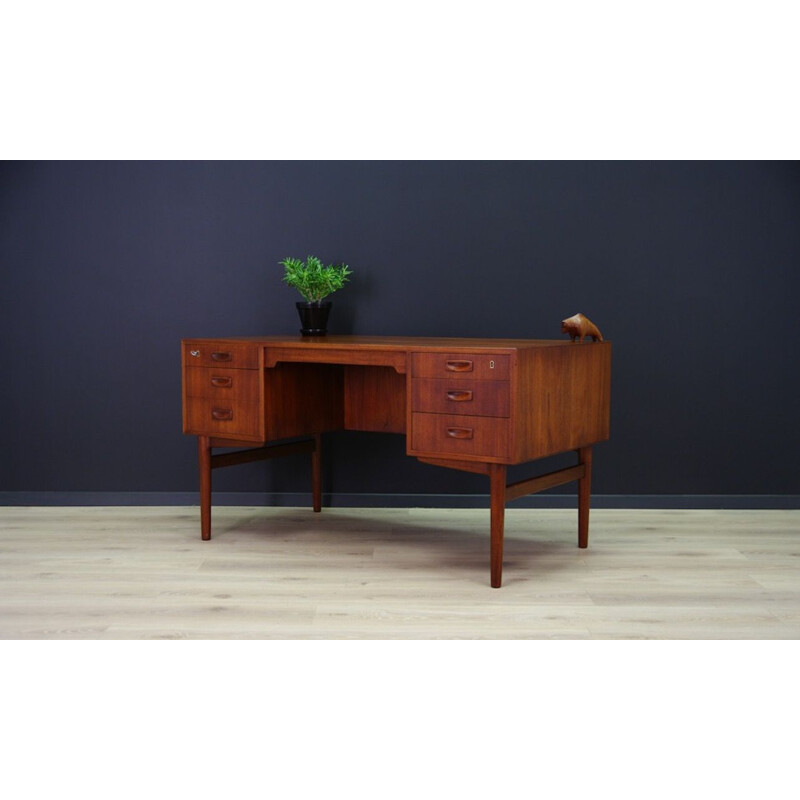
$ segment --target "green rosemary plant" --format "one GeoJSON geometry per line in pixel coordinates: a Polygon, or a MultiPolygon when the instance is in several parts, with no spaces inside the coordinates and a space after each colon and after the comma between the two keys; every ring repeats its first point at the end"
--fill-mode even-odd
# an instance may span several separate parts
{"type": "Polygon", "coordinates": [[[296,289],[309,303],[318,303],[330,294],[342,288],[349,279],[351,271],[346,264],[324,266],[319,258],[309,255],[305,262],[295,258],[286,258],[279,262],[285,269],[283,280],[290,286],[296,289]]]}

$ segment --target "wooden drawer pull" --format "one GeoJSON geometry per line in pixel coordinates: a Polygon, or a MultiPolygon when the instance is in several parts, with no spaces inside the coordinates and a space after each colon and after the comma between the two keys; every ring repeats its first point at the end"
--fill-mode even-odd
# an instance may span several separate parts
{"type": "Polygon", "coordinates": [[[447,371],[460,372],[469,372],[473,370],[473,362],[469,360],[449,360],[445,362],[447,371]]]}
{"type": "Polygon", "coordinates": [[[233,360],[233,356],[231,352],[211,352],[211,359],[215,361],[224,362],[231,361],[233,360]]]}
{"type": "Polygon", "coordinates": [[[473,429],[470,428],[447,427],[447,436],[451,438],[460,439],[473,439],[473,429]]]}
{"type": "Polygon", "coordinates": [[[211,382],[212,386],[219,388],[230,388],[232,385],[232,377],[211,376],[211,382]]]}
{"type": "Polygon", "coordinates": [[[233,420],[233,409],[212,408],[211,413],[212,418],[216,420],[233,420]]]}
{"type": "Polygon", "coordinates": [[[446,392],[447,399],[456,402],[463,402],[472,401],[473,397],[473,392],[470,390],[455,390],[446,392]]]}

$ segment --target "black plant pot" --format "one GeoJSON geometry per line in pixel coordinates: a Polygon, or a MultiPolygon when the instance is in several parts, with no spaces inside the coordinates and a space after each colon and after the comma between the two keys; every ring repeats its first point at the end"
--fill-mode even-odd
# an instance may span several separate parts
{"type": "Polygon", "coordinates": [[[319,336],[327,334],[327,322],[332,303],[331,301],[320,301],[316,302],[297,302],[296,304],[300,317],[302,327],[301,334],[305,336],[319,336]]]}

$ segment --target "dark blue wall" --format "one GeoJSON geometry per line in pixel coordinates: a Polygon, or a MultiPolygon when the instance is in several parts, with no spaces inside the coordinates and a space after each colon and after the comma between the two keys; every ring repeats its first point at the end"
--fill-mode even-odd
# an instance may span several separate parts
{"type": "MultiPolygon", "coordinates": [[[[559,320],[581,310],[614,342],[612,440],[596,449],[595,492],[602,494],[800,494],[798,399],[800,395],[800,351],[797,309],[800,287],[800,169],[796,163],[546,162],[99,162],[5,163],[0,167],[0,343],[2,350],[0,496],[10,503],[32,492],[193,492],[196,488],[194,441],[181,435],[179,340],[183,337],[296,332],[294,292],[282,284],[279,258],[314,254],[328,261],[347,261],[355,273],[349,288],[333,296],[332,333],[561,338],[559,320]]],[[[340,433],[329,437],[325,487],[341,500],[348,493],[438,494],[486,491],[481,478],[425,466],[405,457],[401,437],[340,433]]],[[[300,459],[215,472],[215,488],[228,491],[306,492],[307,465],[300,459]]]]}

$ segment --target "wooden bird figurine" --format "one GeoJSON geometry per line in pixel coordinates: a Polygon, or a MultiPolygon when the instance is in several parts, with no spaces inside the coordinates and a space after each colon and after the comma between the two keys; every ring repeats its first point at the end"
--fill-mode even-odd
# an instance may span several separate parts
{"type": "Polygon", "coordinates": [[[562,320],[562,333],[568,333],[573,343],[577,337],[581,343],[586,336],[590,336],[594,341],[603,341],[603,338],[598,328],[586,317],[583,314],[579,313],[569,318],[562,320]]]}

